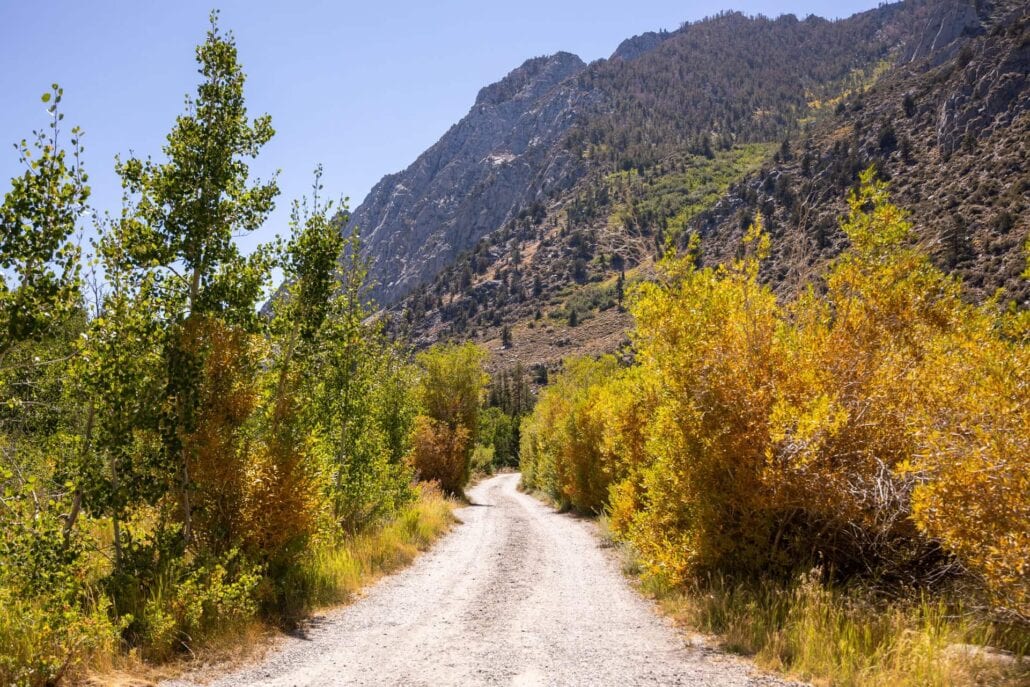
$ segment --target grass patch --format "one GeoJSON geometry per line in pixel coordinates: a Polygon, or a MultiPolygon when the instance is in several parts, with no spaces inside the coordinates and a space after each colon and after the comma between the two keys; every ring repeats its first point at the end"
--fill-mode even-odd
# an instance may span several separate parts
{"type": "MultiPolygon", "coordinates": [[[[311,546],[290,580],[303,607],[295,609],[287,623],[296,621],[315,609],[350,602],[359,590],[380,578],[411,563],[420,552],[426,550],[456,522],[453,512],[455,504],[434,487],[419,485],[417,498],[382,527],[331,543],[311,546]]],[[[232,624],[221,631],[214,631],[191,643],[188,655],[179,654],[164,662],[146,660],[137,649],[127,654],[118,650],[114,643],[105,646],[102,652],[93,651],[77,673],[93,675],[88,684],[139,684],[139,680],[157,681],[180,674],[199,659],[206,665],[230,666],[260,651],[281,628],[255,615],[245,622],[232,624]]],[[[6,654],[3,617],[0,613],[0,658],[6,654]]],[[[32,639],[22,639],[22,646],[33,646],[32,639]]]]}
{"type": "Polygon", "coordinates": [[[405,509],[392,521],[380,529],[350,538],[340,545],[315,547],[301,565],[299,573],[308,586],[308,600],[312,608],[346,602],[360,589],[382,576],[407,565],[422,551],[426,549],[454,523],[453,506],[439,491],[422,486],[417,500],[405,509]]]}
{"type": "MultiPolygon", "coordinates": [[[[812,682],[816,686],[868,687],[970,687],[981,685],[1016,687],[1030,684],[1030,664],[1025,657],[1030,647],[1030,632],[1027,628],[995,623],[975,610],[965,608],[957,596],[916,596],[906,599],[886,600],[861,588],[833,589],[823,585],[814,571],[789,584],[766,581],[733,582],[721,576],[700,580],[684,588],[667,588],[656,582],[641,583],[642,592],[657,600],[660,610],[680,625],[716,637],[718,644],[727,651],[752,657],[760,667],[812,682]]],[[[599,520],[602,545],[621,548],[623,573],[638,580],[642,569],[632,548],[613,537],[603,515],[599,520]]]]}
{"type": "Polygon", "coordinates": [[[568,322],[572,312],[575,311],[580,323],[594,317],[596,312],[610,309],[618,304],[617,289],[614,278],[605,282],[588,284],[573,290],[569,293],[562,306],[548,313],[548,317],[559,322],[568,322]]]}
{"type": "Polygon", "coordinates": [[[763,163],[771,158],[777,146],[771,143],[755,143],[735,146],[725,151],[717,151],[711,159],[697,154],[674,156],[639,175],[636,171],[611,173],[606,180],[610,188],[610,195],[618,200],[614,203],[608,220],[609,226],[618,229],[626,227],[666,225],[666,239],[674,240],[699,213],[711,207],[722,197],[733,182],[760,168],[763,163]]]}
{"type": "Polygon", "coordinates": [[[77,681],[95,662],[108,666],[118,647],[117,630],[108,618],[107,605],[97,605],[88,612],[82,612],[74,605],[68,603],[57,605],[36,599],[20,598],[7,589],[0,586],[0,685],[45,685],[77,681]],[[55,623],[55,615],[61,615],[59,621],[55,623]]]}
{"type": "Polygon", "coordinates": [[[768,583],[734,584],[720,578],[708,579],[685,590],[659,593],[660,607],[679,622],[707,633],[717,634],[726,650],[753,656],[759,665],[824,685],[873,686],[1025,685],[1030,673],[1022,657],[1027,648],[1028,634],[1011,629],[1003,629],[941,598],[883,601],[859,590],[826,589],[813,575],[805,575],[792,585],[768,583]],[[1009,646],[1013,651],[1005,652],[976,649],[994,644],[1009,646]]]}

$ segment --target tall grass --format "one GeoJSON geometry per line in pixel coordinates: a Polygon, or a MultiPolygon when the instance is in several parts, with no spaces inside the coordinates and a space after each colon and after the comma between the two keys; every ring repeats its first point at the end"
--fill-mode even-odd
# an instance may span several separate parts
{"type": "Polygon", "coordinates": [[[26,599],[0,586],[0,685],[49,685],[78,679],[96,662],[107,663],[117,648],[117,631],[107,614],[108,608],[102,599],[85,612],[70,604],[56,605],[47,599],[26,599]],[[62,614],[61,618],[55,620],[54,614],[62,614]]]}
{"type": "Polygon", "coordinates": [[[437,490],[422,486],[419,498],[381,529],[355,536],[338,545],[326,545],[315,547],[303,561],[298,572],[307,590],[306,602],[311,608],[346,602],[355,592],[381,576],[409,564],[419,552],[426,549],[432,542],[449,529],[454,520],[451,503],[437,490]]]}
{"type": "MultiPolygon", "coordinates": [[[[848,687],[962,687],[980,685],[1011,687],[1030,685],[1030,629],[992,621],[976,609],[965,608],[958,594],[936,596],[913,593],[910,598],[887,600],[862,587],[838,588],[825,586],[815,570],[788,584],[771,581],[734,581],[722,576],[711,576],[678,588],[664,586],[652,576],[641,582],[642,591],[658,601],[661,611],[682,626],[714,636],[723,649],[753,657],[759,666],[821,685],[848,687]]],[[[623,573],[638,579],[643,569],[635,552],[612,535],[605,515],[598,519],[603,544],[621,549],[623,573]]]]}
{"type": "Polygon", "coordinates": [[[1022,659],[1030,642],[1030,633],[1012,628],[1003,628],[941,597],[920,596],[909,599],[886,601],[860,589],[836,589],[824,586],[813,572],[788,585],[771,582],[734,583],[720,577],[697,581],[684,590],[652,590],[664,611],[686,625],[718,636],[725,649],[755,657],[757,664],[820,684],[848,686],[898,686],[1025,685],[1030,677],[1030,666],[1022,659]],[[1010,651],[977,649],[994,644],[1007,647],[1010,651]]]}
{"type": "MultiPolygon", "coordinates": [[[[310,548],[284,582],[288,586],[286,607],[253,615],[248,619],[232,618],[189,639],[189,659],[202,658],[205,663],[230,663],[245,657],[266,642],[268,637],[282,627],[299,621],[314,609],[347,602],[362,588],[382,576],[405,566],[449,529],[455,521],[452,503],[437,488],[421,485],[415,500],[382,526],[357,535],[327,540],[310,548]]],[[[77,654],[76,675],[92,674],[91,684],[137,684],[140,677],[155,680],[171,677],[186,667],[184,653],[162,654],[135,649],[127,653],[120,650],[110,631],[112,641],[100,647],[84,646],[92,652],[77,654]]],[[[29,637],[11,637],[4,612],[0,609],[0,684],[51,684],[51,681],[8,680],[3,668],[8,645],[28,656],[49,639],[45,634],[29,637]]],[[[14,657],[15,664],[25,665],[24,657],[14,657]]],[[[20,621],[16,626],[23,632],[29,625],[20,621]]],[[[39,632],[44,633],[45,618],[41,618],[39,632]]]]}

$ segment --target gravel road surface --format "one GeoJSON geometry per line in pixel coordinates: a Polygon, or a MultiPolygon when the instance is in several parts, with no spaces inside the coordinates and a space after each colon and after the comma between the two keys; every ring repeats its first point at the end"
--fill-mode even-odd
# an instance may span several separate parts
{"type": "MultiPolygon", "coordinates": [[[[287,637],[257,663],[224,674],[207,684],[227,687],[246,686],[404,685],[434,687],[443,685],[582,686],[690,685],[695,686],[781,685],[786,684],[755,672],[746,661],[691,644],[629,586],[610,550],[602,548],[593,522],[561,514],[517,490],[518,474],[504,474],[483,481],[468,492],[472,505],[456,512],[462,523],[407,569],[382,580],[351,605],[317,616],[302,637],[287,637]]],[[[177,681],[165,685],[201,684],[177,681]]]]}

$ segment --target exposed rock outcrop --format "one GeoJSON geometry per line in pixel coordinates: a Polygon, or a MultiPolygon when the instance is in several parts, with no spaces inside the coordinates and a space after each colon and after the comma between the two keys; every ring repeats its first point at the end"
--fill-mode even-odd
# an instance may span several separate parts
{"type": "Polygon", "coordinates": [[[459,252],[502,225],[522,208],[574,183],[582,174],[582,164],[559,145],[589,94],[567,82],[586,67],[582,60],[566,52],[550,56],[531,59],[500,81],[482,89],[469,113],[406,170],[383,178],[351,216],[351,222],[360,227],[366,252],[371,258],[372,297],[384,305],[391,304],[450,263],[459,252]]]}
{"type": "Polygon", "coordinates": [[[622,41],[617,48],[609,58],[612,61],[622,60],[626,61],[635,59],[653,50],[662,44],[671,34],[662,30],[662,32],[648,32],[622,41]]]}

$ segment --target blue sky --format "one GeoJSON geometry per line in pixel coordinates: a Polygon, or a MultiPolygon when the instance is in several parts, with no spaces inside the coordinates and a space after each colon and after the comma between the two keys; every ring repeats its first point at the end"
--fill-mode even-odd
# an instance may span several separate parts
{"type": "Polygon", "coordinates": [[[20,171],[12,144],[48,122],[39,96],[55,81],[64,86],[66,122],[85,129],[86,161],[97,209],[117,211],[122,193],[112,167],[115,153],[160,156],[160,145],[197,81],[193,49],[204,37],[209,9],[220,8],[222,27],[234,31],[248,80],[247,97],[251,114],[271,113],[277,134],[251,168],[262,178],[281,168],[279,208],[261,230],[241,241],[245,250],[286,230],[289,201],[309,190],[314,164],[324,164],[326,192],[332,196],[349,196],[354,207],[382,175],[402,169],[468,111],[480,87],[497,80],[528,58],[565,49],[588,61],[608,56],[622,39],[649,30],[670,29],[727,8],[752,14],[842,17],[877,5],[873,0],[706,0],[697,3],[660,0],[522,0],[518,3],[465,0],[371,2],[153,1],[0,0],[0,151],[0,175],[5,180],[20,171]]]}

